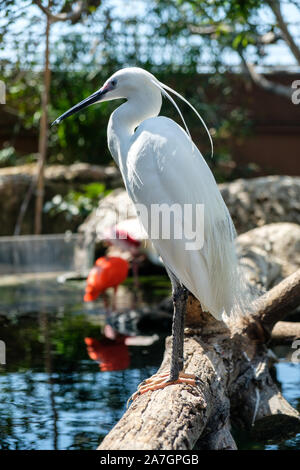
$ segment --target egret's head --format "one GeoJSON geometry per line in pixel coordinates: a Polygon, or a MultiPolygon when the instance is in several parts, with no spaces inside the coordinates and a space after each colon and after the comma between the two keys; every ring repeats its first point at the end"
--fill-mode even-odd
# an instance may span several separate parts
{"type": "Polygon", "coordinates": [[[163,95],[170,100],[177,110],[183,122],[188,135],[190,136],[189,130],[178,106],[172,97],[168,92],[170,92],[178,97],[191,107],[203,124],[208,134],[210,140],[212,153],[213,156],[213,143],[208,129],[202,118],[194,107],[184,97],[174,90],[166,85],[160,82],[150,73],[143,69],[136,67],[130,67],[119,70],[110,77],[99,90],[70,109],[57,118],[52,124],[58,124],[63,120],[68,117],[92,104],[107,101],[118,99],[132,99],[138,95],[140,101],[135,105],[140,107],[142,102],[147,103],[148,113],[146,117],[150,117],[155,116],[159,113],[161,105],[161,96],[163,95]]]}
{"type": "Polygon", "coordinates": [[[64,119],[89,106],[96,103],[118,99],[129,99],[133,97],[138,93],[142,94],[146,98],[150,100],[153,99],[154,95],[161,100],[161,91],[155,83],[159,83],[153,75],[143,69],[136,67],[128,67],[120,70],[113,74],[104,84],[100,89],[67,111],[55,120],[52,125],[60,123],[64,119]]]}
{"type": "Polygon", "coordinates": [[[155,77],[152,74],[141,68],[135,67],[129,67],[120,70],[115,73],[106,81],[101,89],[104,93],[102,102],[115,99],[125,98],[127,99],[132,97],[138,93],[156,93],[159,89],[154,83],[159,83],[155,77]]]}

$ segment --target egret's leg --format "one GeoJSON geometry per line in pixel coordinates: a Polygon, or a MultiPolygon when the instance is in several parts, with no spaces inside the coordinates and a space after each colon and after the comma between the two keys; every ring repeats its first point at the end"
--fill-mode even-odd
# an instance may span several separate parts
{"type": "Polygon", "coordinates": [[[152,390],[158,390],[172,384],[186,384],[194,386],[200,383],[199,379],[192,374],[187,374],[182,372],[183,366],[184,328],[184,321],[188,294],[188,290],[183,286],[180,283],[174,275],[168,271],[172,284],[172,293],[174,308],[172,330],[172,342],[171,365],[170,372],[166,373],[156,374],[142,382],[139,386],[137,390],[128,401],[137,399],[136,398],[140,395],[152,390]]]}
{"type": "Polygon", "coordinates": [[[172,344],[171,365],[169,381],[176,381],[179,376],[179,372],[181,372],[183,368],[183,364],[184,360],[183,358],[184,336],[184,321],[186,308],[186,304],[188,295],[188,290],[183,286],[176,280],[173,284],[172,280],[173,293],[172,291],[174,310],[173,316],[172,333],[172,344]]]}

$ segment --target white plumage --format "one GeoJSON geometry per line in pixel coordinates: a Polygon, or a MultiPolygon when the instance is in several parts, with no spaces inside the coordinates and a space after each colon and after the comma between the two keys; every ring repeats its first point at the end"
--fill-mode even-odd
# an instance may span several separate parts
{"type": "MultiPolygon", "coordinates": [[[[115,73],[100,90],[60,117],[56,123],[87,105],[97,102],[125,98],[127,101],[117,108],[111,116],[108,125],[108,143],[112,156],[120,168],[127,191],[135,204],[143,204],[150,212],[153,204],[193,204],[204,204],[204,245],[202,249],[194,250],[186,250],[187,238],[166,240],[162,239],[153,240],[154,245],[167,267],[177,278],[200,302],[203,308],[220,320],[223,313],[231,315],[237,312],[241,313],[249,300],[244,281],[238,269],[238,262],[234,244],[235,230],[230,216],[211,171],[199,151],[183,128],[167,117],[158,117],[161,107],[163,93],[174,103],[174,101],[165,90],[173,91],[161,83],[151,74],[139,68],[126,68],[115,73]]],[[[141,215],[142,224],[147,228],[145,217],[141,215]]],[[[152,233],[147,232],[150,239],[152,233]]]]}
{"type": "MultiPolygon", "coordinates": [[[[181,205],[188,204],[204,204],[204,244],[201,250],[186,250],[186,243],[191,242],[185,236],[180,239],[153,240],[153,244],[161,256],[165,264],[183,284],[190,291],[198,298],[203,308],[220,320],[224,309],[229,315],[234,306],[235,286],[237,262],[233,240],[234,228],[226,206],[211,172],[199,151],[189,138],[183,129],[170,119],[163,117],[159,117],[145,120],[139,127],[135,134],[128,152],[127,171],[124,175],[128,192],[135,203],[146,205],[150,214],[152,204],[166,204],[170,206],[177,203],[181,205]]],[[[146,225],[147,221],[141,220],[146,225]]]]}

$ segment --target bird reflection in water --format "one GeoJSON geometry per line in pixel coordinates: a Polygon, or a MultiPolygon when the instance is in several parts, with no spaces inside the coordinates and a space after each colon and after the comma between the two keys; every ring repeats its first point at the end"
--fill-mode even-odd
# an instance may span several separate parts
{"type": "Polygon", "coordinates": [[[129,367],[130,361],[129,346],[149,346],[158,340],[158,335],[146,336],[129,336],[119,333],[108,324],[104,327],[102,339],[98,340],[94,338],[88,337],[84,339],[89,357],[93,360],[99,363],[99,369],[102,371],[110,371],[123,370],[129,367]]]}
{"type": "Polygon", "coordinates": [[[130,361],[129,349],[126,340],[128,337],[115,331],[109,324],[105,325],[102,338],[99,340],[89,337],[84,338],[86,345],[88,354],[91,359],[99,363],[99,367],[101,371],[110,371],[123,370],[129,367],[130,361]]]}

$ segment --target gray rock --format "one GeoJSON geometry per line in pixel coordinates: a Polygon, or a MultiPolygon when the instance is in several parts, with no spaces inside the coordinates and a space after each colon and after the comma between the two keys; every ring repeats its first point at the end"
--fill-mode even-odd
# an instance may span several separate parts
{"type": "Polygon", "coordinates": [[[262,290],[268,290],[285,278],[300,268],[300,225],[289,223],[273,223],[249,231],[237,237],[237,244],[240,262],[247,273],[249,280],[258,288],[262,290]]]}
{"type": "Polygon", "coordinates": [[[243,233],[256,227],[260,227],[267,224],[278,222],[290,222],[300,224],[300,177],[280,176],[268,176],[251,179],[239,179],[233,182],[220,185],[219,187],[233,219],[236,229],[238,233],[243,233]]]}

